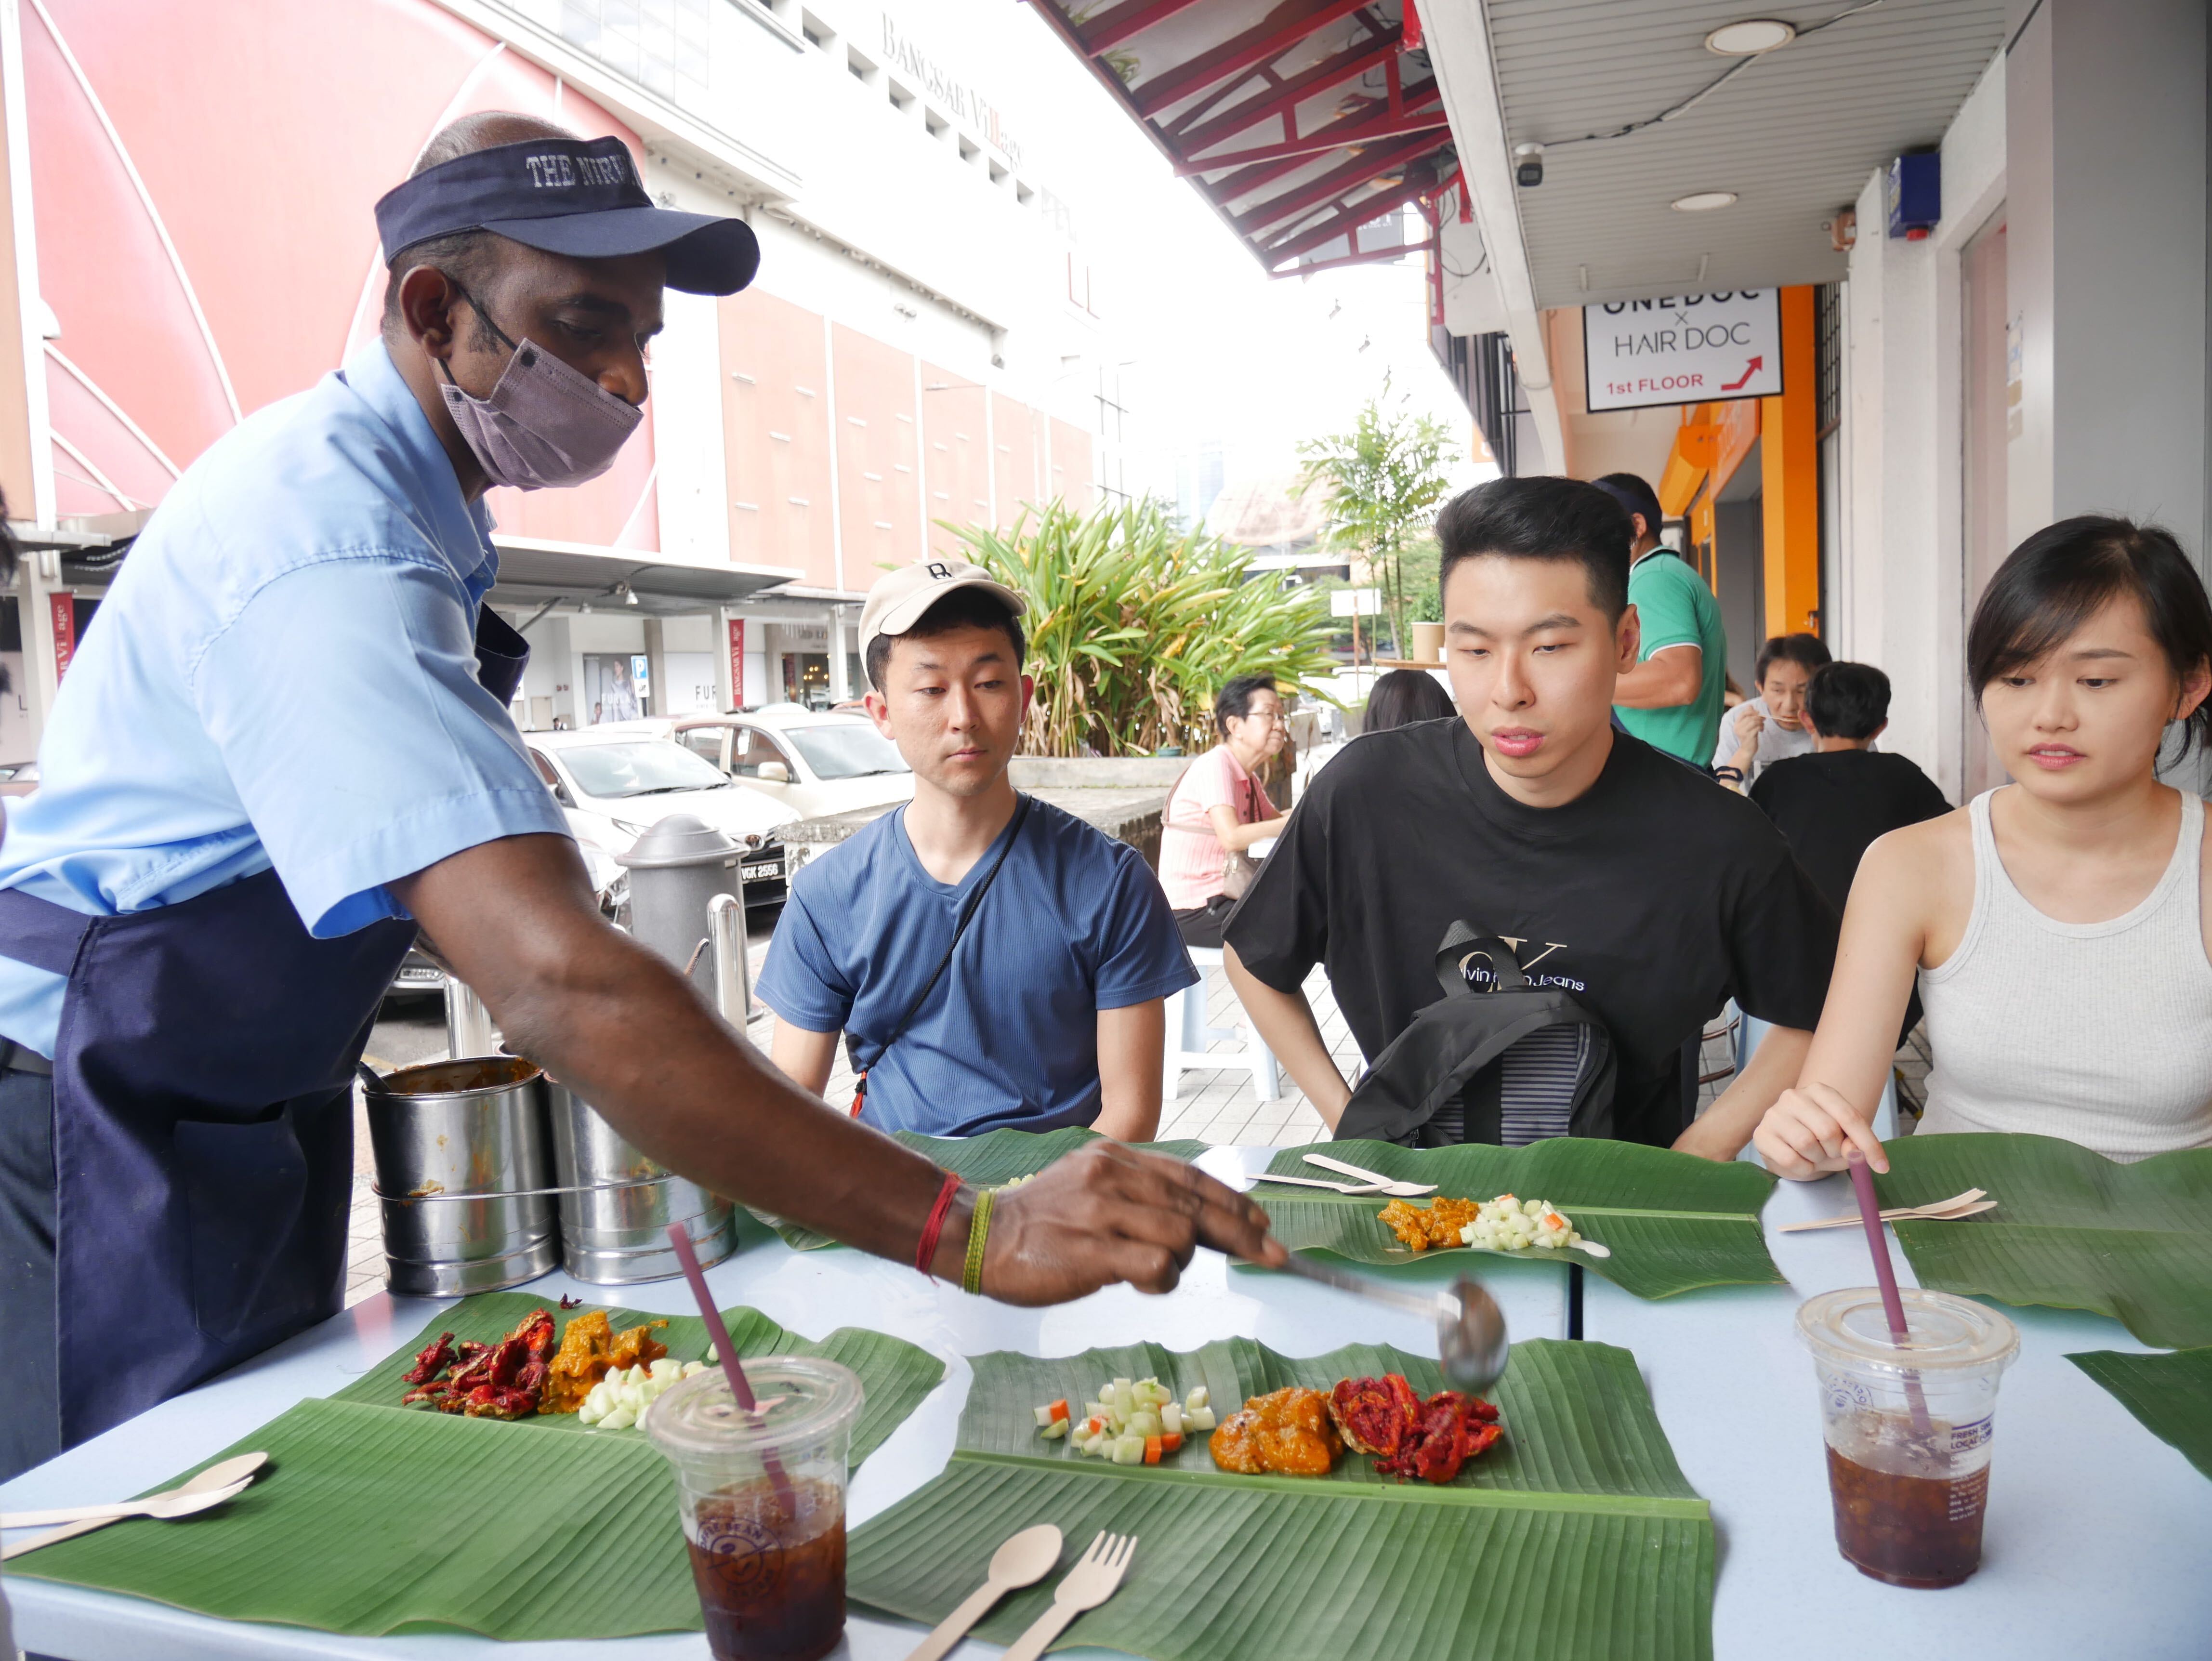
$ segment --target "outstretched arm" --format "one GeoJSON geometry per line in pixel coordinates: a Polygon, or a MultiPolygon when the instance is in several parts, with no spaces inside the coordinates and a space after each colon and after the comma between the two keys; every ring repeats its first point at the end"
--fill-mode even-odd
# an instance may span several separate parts
{"type": "Polygon", "coordinates": [[[1326,1124],[1334,1129],[1352,1092],[1328,1051],[1310,1004],[1302,992],[1283,993],[1261,981],[1243,965],[1233,946],[1224,946],[1224,965],[1232,987],[1263,1042],[1304,1092],[1326,1124]]]}
{"type": "MultiPolygon", "coordinates": [[[[671,965],[600,918],[573,843],[556,835],[507,837],[466,849],[391,885],[463,979],[483,996],[511,1048],[554,1071],[646,1153],[703,1186],[894,1261],[911,1261],[943,1179],[934,1164],[805,1093],[722,1023],[671,965]]],[[[1171,1289],[1198,1244],[1271,1264],[1282,1259],[1259,1207],[1186,1165],[1099,1142],[1006,1194],[995,1209],[983,1275],[986,1292],[1009,1303],[1060,1302],[1124,1279],[1152,1292],[1171,1289]]],[[[957,1281],[965,1250],[970,1196],[963,1189],[932,1263],[939,1278],[957,1281]]]]}

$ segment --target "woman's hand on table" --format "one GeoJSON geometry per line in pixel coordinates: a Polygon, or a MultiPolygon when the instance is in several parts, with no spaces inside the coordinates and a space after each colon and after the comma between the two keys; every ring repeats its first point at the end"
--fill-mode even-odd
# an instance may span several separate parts
{"type": "Polygon", "coordinates": [[[1874,1171],[1887,1172],[1889,1167],[1885,1150],[1866,1116],[1832,1086],[1814,1082],[1784,1092],[1765,1115],[1753,1135],[1753,1142],[1771,1172],[1787,1178],[1807,1180],[1846,1169],[1846,1150],[1856,1146],[1874,1171]]]}
{"type": "Polygon", "coordinates": [[[1272,1268],[1288,1255],[1269,1234],[1267,1214],[1255,1202],[1182,1161],[1102,1141],[1055,1162],[1026,1183],[999,1192],[994,1202],[981,1278],[985,1294],[1011,1305],[1038,1305],[1067,1301],[1123,1281],[1149,1293],[1172,1291],[1199,1244],[1272,1268]]]}

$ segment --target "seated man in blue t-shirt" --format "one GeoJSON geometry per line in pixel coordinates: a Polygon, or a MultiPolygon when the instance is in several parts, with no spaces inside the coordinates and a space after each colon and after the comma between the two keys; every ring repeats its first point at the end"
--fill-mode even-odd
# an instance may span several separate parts
{"type": "Polygon", "coordinates": [[[1017,793],[1008,776],[1034,687],[1022,671],[1024,600],[976,565],[932,559],[877,581],[861,617],[860,643],[871,684],[866,709],[915,770],[915,797],[809,865],[794,878],[757,989],[777,1018],[771,1057],[799,1086],[820,1094],[828,1081],[841,1030],[865,1089],[857,1110],[870,1125],[947,1136],[1084,1124],[1125,1141],[1151,1140],[1161,1113],[1165,997],[1198,981],[1158,881],[1138,853],[1060,809],[1017,793]]]}

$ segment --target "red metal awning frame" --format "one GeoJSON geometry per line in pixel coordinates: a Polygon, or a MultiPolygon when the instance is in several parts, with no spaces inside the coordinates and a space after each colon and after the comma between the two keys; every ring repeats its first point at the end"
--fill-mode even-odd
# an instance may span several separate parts
{"type": "Polygon", "coordinates": [[[1419,46],[1419,26],[1406,3],[1407,26],[1386,21],[1375,0],[1280,0],[1255,23],[1187,59],[1152,69],[1133,88],[1109,59],[1153,27],[1208,6],[1226,9],[1235,0],[1122,0],[1079,23],[1069,14],[1076,0],[1030,0],[1034,7],[1236,234],[1275,277],[1400,257],[1436,246],[1437,199],[1457,174],[1452,139],[1434,78],[1408,81],[1406,54],[1419,46]],[[1359,229],[1410,206],[1419,205],[1431,228],[1425,241],[1361,252],[1359,229]],[[1298,131],[1299,106],[1380,68],[1384,73],[1385,94],[1346,96],[1331,117],[1308,131],[1298,131]],[[1348,46],[1286,75],[1275,67],[1319,33],[1348,21],[1360,31],[1348,46]],[[1286,136],[1236,144],[1254,129],[1279,120],[1286,136]],[[1351,252],[1318,261],[1301,259],[1340,240],[1351,252]],[[1341,152],[1342,162],[1311,175],[1312,164],[1341,152]]]}

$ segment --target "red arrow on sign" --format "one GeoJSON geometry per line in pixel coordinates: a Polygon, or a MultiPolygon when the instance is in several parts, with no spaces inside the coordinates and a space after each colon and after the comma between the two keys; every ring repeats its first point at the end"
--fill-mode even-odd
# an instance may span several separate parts
{"type": "Polygon", "coordinates": [[[1763,356],[1756,356],[1748,362],[1744,374],[1734,382],[1722,383],[1721,390],[1731,392],[1741,389],[1755,373],[1763,367],[1763,356]]]}

